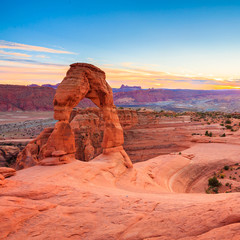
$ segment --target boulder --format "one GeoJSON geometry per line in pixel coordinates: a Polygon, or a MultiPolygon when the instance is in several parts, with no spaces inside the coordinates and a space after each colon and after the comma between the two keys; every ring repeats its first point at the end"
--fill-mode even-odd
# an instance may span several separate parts
{"type": "Polygon", "coordinates": [[[16,174],[16,170],[12,168],[4,167],[0,167],[0,175],[1,175],[5,178],[10,177],[16,174]]]}

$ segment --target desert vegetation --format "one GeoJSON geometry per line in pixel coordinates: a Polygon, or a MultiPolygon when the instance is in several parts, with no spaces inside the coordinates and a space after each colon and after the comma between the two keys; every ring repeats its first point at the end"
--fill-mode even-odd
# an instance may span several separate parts
{"type": "Polygon", "coordinates": [[[237,163],[233,165],[226,165],[216,172],[214,172],[213,177],[209,178],[208,181],[208,188],[206,189],[206,193],[212,193],[216,194],[217,193],[224,193],[239,192],[240,190],[240,168],[239,163],[237,163]]]}

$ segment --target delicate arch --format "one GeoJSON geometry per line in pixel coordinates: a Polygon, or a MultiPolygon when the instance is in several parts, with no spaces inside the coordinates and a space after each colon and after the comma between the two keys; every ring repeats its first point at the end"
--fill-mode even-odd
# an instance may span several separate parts
{"type": "Polygon", "coordinates": [[[124,141],[123,130],[120,124],[116,108],[113,102],[113,94],[111,88],[105,79],[105,73],[100,69],[93,65],[84,63],[73,63],[70,67],[65,77],[58,87],[53,101],[54,105],[54,119],[61,121],[68,121],[72,110],[84,97],[88,98],[102,110],[105,124],[104,135],[102,145],[103,149],[110,148],[119,147],[123,145],[124,141]]]}

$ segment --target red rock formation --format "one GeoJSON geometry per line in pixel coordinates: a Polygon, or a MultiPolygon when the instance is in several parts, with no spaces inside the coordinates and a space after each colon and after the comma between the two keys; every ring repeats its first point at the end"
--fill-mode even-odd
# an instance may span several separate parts
{"type": "MultiPolygon", "coordinates": [[[[88,161],[92,159],[102,153],[103,149],[100,143],[103,139],[104,125],[104,121],[103,114],[100,109],[94,108],[89,108],[85,109],[74,109],[71,114],[70,119],[70,124],[75,133],[76,153],[76,158],[84,161],[88,161]]],[[[129,129],[137,124],[138,122],[137,114],[135,110],[125,109],[118,109],[117,112],[119,119],[121,125],[123,129],[129,129]]]]}
{"type": "Polygon", "coordinates": [[[108,84],[105,79],[105,73],[101,70],[93,65],[82,63],[76,63],[72,64],[66,76],[62,82],[59,86],[56,92],[54,99],[54,118],[57,120],[69,120],[71,111],[82,99],[86,97],[90,99],[103,111],[103,115],[105,124],[104,138],[102,144],[103,148],[108,148],[117,147],[122,145],[124,141],[123,136],[123,131],[120,125],[115,105],[113,103],[113,96],[111,88],[108,84]]]}
{"type": "Polygon", "coordinates": [[[40,151],[42,148],[46,143],[49,137],[53,131],[53,128],[45,128],[42,132],[37,138],[30,142],[28,144],[19,154],[16,160],[15,167],[18,170],[36,165],[40,162],[39,161],[44,157],[40,155],[40,151]]]}
{"type": "MultiPolygon", "coordinates": [[[[112,151],[116,151],[120,152],[126,167],[132,167],[131,161],[124,150],[122,146],[124,142],[123,130],[120,124],[115,105],[113,103],[113,96],[111,88],[105,80],[105,73],[98,68],[90,64],[80,63],[72,64],[65,77],[58,87],[54,99],[54,118],[59,121],[55,126],[53,131],[47,140],[45,144],[41,147],[38,159],[43,165],[52,165],[66,163],[72,161],[76,152],[74,135],[69,120],[72,109],[84,98],[88,98],[101,109],[104,121],[104,132],[102,144],[103,153],[107,154],[112,151]],[[55,156],[54,152],[63,150],[65,154],[61,156],[55,156]]],[[[84,155],[91,159],[94,155],[90,139],[87,137],[85,144],[84,155]]],[[[33,146],[28,147],[31,149],[37,145],[36,142],[32,142],[33,146]]],[[[26,148],[24,155],[28,156],[28,149],[26,148]]],[[[23,162],[20,158],[18,162],[23,162]]],[[[33,158],[31,162],[36,162],[33,158]]]]}
{"type": "Polygon", "coordinates": [[[44,158],[54,156],[53,152],[58,151],[64,151],[66,155],[67,154],[74,154],[76,150],[75,149],[75,141],[74,134],[68,121],[60,121],[56,123],[53,131],[49,137],[45,145],[41,148],[40,155],[44,158]]]}
{"type": "Polygon", "coordinates": [[[16,174],[16,170],[12,168],[4,167],[0,167],[0,175],[1,175],[5,178],[10,177],[16,174]]]}
{"type": "Polygon", "coordinates": [[[5,183],[5,178],[1,173],[0,175],[0,186],[4,185],[5,183]]]}
{"type": "MultiPolygon", "coordinates": [[[[96,108],[90,108],[84,109],[80,108],[76,108],[71,112],[70,121],[70,125],[74,133],[75,139],[75,143],[76,149],[75,158],[82,161],[89,161],[103,152],[103,149],[101,145],[102,139],[103,141],[104,123],[103,114],[100,109],[95,107],[96,108]]],[[[18,155],[15,166],[14,166],[17,170],[33,166],[39,163],[41,159],[43,159],[44,146],[47,142],[49,137],[53,131],[53,128],[46,128],[37,138],[29,143],[22,152],[18,155]]],[[[138,118],[137,114],[135,110],[125,109],[119,109],[117,110],[121,126],[126,130],[131,128],[138,124],[138,118]]],[[[50,156],[46,154],[46,158],[50,156]]],[[[52,149],[53,153],[56,150],[52,149]]]]}
{"type": "MultiPolygon", "coordinates": [[[[52,103],[54,96],[56,90],[50,87],[41,86],[29,87],[31,86],[11,85],[4,85],[0,84],[0,111],[7,111],[11,112],[12,111],[52,111],[53,107],[52,103]]],[[[81,107],[88,107],[95,105],[85,99],[78,105],[81,107]]]]}
{"type": "MultiPolygon", "coordinates": [[[[54,99],[54,119],[61,121],[56,124],[54,131],[47,142],[44,149],[45,157],[52,156],[53,149],[58,150],[63,150],[68,154],[73,154],[75,151],[74,139],[69,122],[71,111],[84,97],[88,98],[102,110],[104,121],[104,134],[102,144],[103,149],[106,149],[106,152],[117,150],[121,152],[127,167],[132,167],[132,163],[125,152],[122,146],[124,142],[123,134],[123,130],[120,124],[115,105],[113,103],[113,96],[111,88],[105,80],[105,73],[100,69],[90,64],[80,63],[72,64],[65,77],[58,87],[54,99]],[[66,142],[62,144],[53,140],[67,136],[66,142]],[[70,144],[70,149],[66,149],[66,143],[70,144]],[[57,126],[64,124],[65,128],[60,128],[57,126]]],[[[93,149],[88,141],[87,147],[85,153],[88,157],[93,157],[92,151],[93,149]]]]}
{"type": "Polygon", "coordinates": [[[14,146],[9,146],[5,145],[7,146],[2,145],[1,147],[0,145],[0,167],[3,167],[8,165],[11,164],[12,161],[16,158],[20,151],[18,147],[14,146]]]}
{"type": "Polygon", "coordinates": [[[45,167],[37,166],[19,171],[17,175],[9,179],[5,179],[5,185],[0,191],[0,239],[85,239],[89,240],[104,239],[135,240],[139,239],[160,240],[171,240],[175,239],[182,240],[208,240],[213,239],[230,240],[240,240],[240,193],[216,194],[206,194],[204,189],[207,184],[207,180],[216,169],[220,169],[225,165],[239,163],[239,156],[240,152],[239,145],[229,144],[208,144],[197,144],[181,154],[160,156],[153,159],[139,163],[135,163],[133,169],[127,169],[123,166],[120,152],[110,153],[113,161],[109,161],[108,155],[101,155],[93,161],[87,162],[75,161],[70,164],[52,167],[45,167]],[[184,157],[193,153],[195,157],[191,160],[184,157]]]}
{"type": "Polygon", "coordinates": [[[54,89],[46,87],[32,87],[12,85],[0,85],[0,111],[17,111],[21,110],[26,111],[37,111],[35,110],[42,111],[48,111],[53,109],[51,101],[52,101],[55,91],[54,89]]]}

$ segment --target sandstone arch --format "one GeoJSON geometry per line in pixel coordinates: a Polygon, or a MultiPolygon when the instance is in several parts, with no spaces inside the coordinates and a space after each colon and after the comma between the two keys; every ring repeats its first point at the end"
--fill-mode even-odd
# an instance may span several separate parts
{"type": "Polygon", "coordinates": [[[69,123],[70,114],[73,108],[84,98],[88,98],[102,110],[105,124],[103,142],[102,141],[103,154],[107,154],[110,152],[114,152],[118,151],[122,154],[124,162],[127,167],[132,167],[131,161],[122,146],[124,142],[123,131],[119,121],[116,108],[113,102],[113,98],[112,89],[106,81],[104,71],[91,64],[81,63],[71,64],[66,76],[57,88],[53,103],[54,105],[54,118],[59,121],[56,124],[54,129],[47,142],[41,150],[42,158],[57,157],[61,156],[63,162],[67,161],[74,156],[75,149],[74,134],[69,123]]]}

